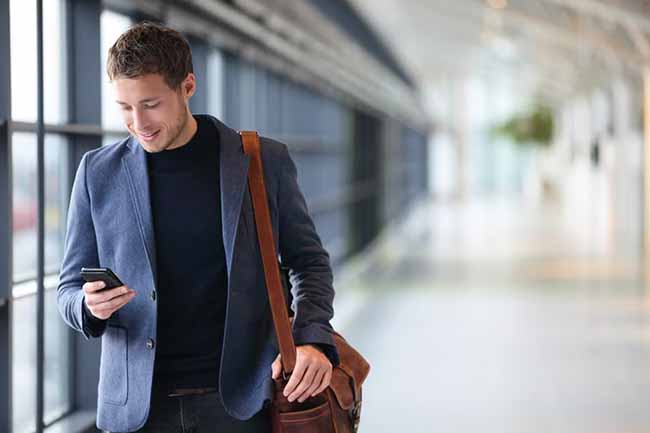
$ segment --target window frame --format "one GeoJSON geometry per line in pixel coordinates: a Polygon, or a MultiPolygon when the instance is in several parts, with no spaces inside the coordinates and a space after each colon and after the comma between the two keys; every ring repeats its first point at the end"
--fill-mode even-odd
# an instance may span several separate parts
{"type": "MultiPolygon", "coordinates": [[[[78,382],[83,379],[96,383],[97,373],[87,366],[89,360],[99,359],[99,341],[80,346],[80,338],[69,331],[68,358],[72,360],[67,376],[70,393],[69,409],[44,424],[45,320],[45,291],[57,290],[53,283],[58,278],[58,272],[46,273],[44,256],[45,250],[44,212],[45,136],[49,134],[61,135],[67,142],[64,152],[67,160],[64,186],[66,193],[70,194],[75,172],[82,155],[87,151],[100,146],[104,134],[123,134],[123,131],[109,131],[101,129],[101,91],[100,87],[101,65],[99,49],[101,1],[63,0],[65,27],[66,73],[64,77],[67,90],[64,94],[67,122],[53,124],[44,122],[43,98],[44,94],[43,49],[39,41],[43,40],[43,15],[42,0],[35,0],[37,4],[37,99],[38,113],[36,122],[14,121],[11,117],[11,63],[0,64],[0,212],[8,223],[0,227],[0,332],[0,401],[0,431],[13,431],[12,378],[12,359],[13,305],[15,300],[33,297],[37,303],[36,342],[37,359],[36,366],[36,417],[33,431],[37,433],[64,426],[79,431],[92,427],[95,421],[96,391],[78,382]],[[13,279],[12,185],[11,135],[16,132],[36,134],[37,142],[38,212],[36,277],[19,282],[13,279]],[[25,286],[23,292],[14,294],[13,286],[25,286]],[[95,86],[87,85],[96,82],[95,86]]],[[[10,0],[0,0],[0,50],[1,57],[10,59],[10,0]]]]}
{"type": "MultiPolygon", "coordinates": [[[[9,62],[0,62],[0,220],[7,221],[7,225],[0,225],[0,431],[10,431],[12,424],[12,338],[12,305],[10,301],[10,290],[13,271],[12,258],[12,237],[11,233],[12,221],[11,146],[8,120],[11,116],[10,105],[11,91],[10,76],[11,66],[9,62]]],[[[10,59],[9,20],[9,0],[0,0],[0,58],[10,59]]]]}

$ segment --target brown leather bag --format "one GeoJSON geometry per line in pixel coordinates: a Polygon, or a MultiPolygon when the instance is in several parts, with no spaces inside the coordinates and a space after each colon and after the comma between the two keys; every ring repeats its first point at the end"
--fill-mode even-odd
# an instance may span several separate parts
{"type": "Polygon", "coordinates": [[[275,380],[275,395],[271,405],[272,433],[356,433],[359,425],[362,397],[362,384],[370,371],[370,364],[335,331],[333,337],[340,359],[340,364],[334,367],[329,387],[319,394],[300,403],[296,400],[289,402],[282,392],[287,383],[296,363],[296,349],[291,330],[291,325],[281,281],[269,212],[260,153],[260,144],[258,134],[253,131],[242,131],[241,133],[245,153],[251,156],[248,178],[269,299],[282,361],[282,376],[275,380]]]}

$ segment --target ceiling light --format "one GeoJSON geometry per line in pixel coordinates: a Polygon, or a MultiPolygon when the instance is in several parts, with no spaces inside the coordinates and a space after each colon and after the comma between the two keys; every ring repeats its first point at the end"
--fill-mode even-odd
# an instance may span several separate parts
{"type": "Polygon", "coordinates": [[[504,9],[507,5],[507,0],[486,0],[487,4],[492,8],[497,9],[504,9]]]}

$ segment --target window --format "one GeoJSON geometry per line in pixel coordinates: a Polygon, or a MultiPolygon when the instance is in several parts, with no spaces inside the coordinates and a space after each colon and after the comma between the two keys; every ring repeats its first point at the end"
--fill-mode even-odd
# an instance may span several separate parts
{"type": "Polygon", "coordinates": [[[208,92],[207,98],[208,104],[208,113],[216,117],[221,120],[224,114],[223,105],[224,94],[223,93],[224,67],[224,61],[222,53],[214,48],[208,55],[208,63],[207,67],[208,71],[207,76],[207,83],[204,85],[208,92]]]}
{"type": "Polygon", "coordinates": [[[29,133],[14,133],[12,138],[13,206],[13,279],[15,283],[36,277],[37,225],[37,158],[36,135],[29,133]]]}
{"type": "Polygon", "coordinates": [[[12,81],[11,89],[12,119],[30,122],[36,122],[37,104],[37,66],[36,39],[36,2],[32,0],[10,0],[10,17],[11,23],[21,23],[21,25],[10,25],[11,73],[12,81]]]}
{"type": "MultiPolygon", "coordinates": [[[[36,135],[29,133],[14,133],[12,140],[13,202],[13,282],[21,282],[36,277],[37,247],[37,156],[36,135]]],[[[45,229],[45,273],[57,273],[61,261],[65,231],[65,214],[68,198],[66,181],[67,167],[67,141],[60,135],[46,135],[44,150],[45,164],[45,229]]]]}
{"type": "MultiPolygon", "coordinates": [[[[12,324],[12,428],[15,433],[29,433],[35,430],[37,387],[37,336],[39,323],[36,316],[38,215],[37,136],[28,128],[12,132],[11,148],[12,184],[12,219],[13,265],[11,290],[13,307],[12,324]]],[[[56,294],[59,267],[62,257],[69,184],[68,150],[69,142],[65,136],[46,133],[44,144],[45,193],[44,202],[45,307],[44,340],[44,422],[48,424],[71,410],[70,361],[70,333],[57,311],[56,294]]],[[[19,122],[33,123],[37,121],[37,98],[38,94],[37,57],[36,0],[10,0],[11,73],[12,81],[11,90],[12,120],[19,122]]],[[[66,0],[49,0],[43,3],[43,43],[44,65],[43,86],[44,120],[46,124],[64,124],[68,122],[66,37],[66,0]]]]}
{"type": "Polygon", "coordinates": [[[45,274],[58,274],[59,269],[62,258],[65,229],[66,213],[68,205],[68,194],[67,175],[70,171],[67,155],[68,143],[65,137],[59,135],[49,134],[45,138],[45,147],[44,151],[45,163],[45,265],[45,274]]]}
{"type": "MultiPolygon", "coordinates": [[[[36,297],[32,294],[37,290],[34,279],[14,286],[14,293],[31,294],[14,299],[14,319],[12,332],[13,344],[12,350],[13,378],[13,432],[18,433],[28,433],[33,431],[36,417],[36,337],[36,297]]],[[[69,378],[70,358],[69,330],[59,316],[56,299],[57,276],[50,276],[45,279],[45,314],[44,409],[44,423],[48,424],[71,409],[71,390],[69,378]]]]}
{"type": "MultiPolygon", "coordinates": [[[[12,394],[13,410],[13,433],[26,433],[31,432],[35,429],[36,409],[36,325],[37,321],[35,296],[30,296],[14,300],[13,306],[14,312],[13,331],[12,362],[13,390],[12,394]]],[[[35,282],[21,284],[20,286],[30,285],[29,289],[23,286],[21,290],[36,290],[35,282]]]]}
{"type": "MultiPolygon", "coordinates": [[[[10,0],[10,19],[12,23],[22,23],[10,26],[11,48],[11,69],[12,83],[11,87],[12,117],[16,121],[37,122],[37,63],[36,2],[32,0],[10,0]]],[[[60,123],[68,120],[67,111],[65,78],[66,74],[65,25],[64,16],[65,0],[50,0],[43,3],[44,55],[44,87],[45,91],[44,106],[45,123],[60,123]]]]}
{"type": "MultiPolygon", "coordinates": [[[[14,432],[31,432],[34,428],[36,389],[36,280],[37,230],[36,135],[29,133],[14,133],[12,145],[13,195],[14,284],[12,291],[14,298],[13,333],[13,372],[14,432]]],[[[70,354],[69,330],[61,319],[57,310],[56,292],[58,273],[63,247],[65,212],[67,208],[67,139],[58,135],[46,135],[44,150],[46,183],[45,188],[45,271],[48,275],[45,279],[45,345],[44,422],[48,423],[70,410],[71,391],[69,382],[70,354]]]]}
{"type": "MultiPolygon", "coordinates": [[[[44,376],[44,423],[48,424],[71,410],[72,393],[69,375],[72,363],[70,347],[70,330],[60,317],[57,307],[57,295],[56,288],[58,284],[58,276],[51,276],[46,278],[45,285],[45,310],[44,314],[45,328],[45,333],[44,337],[45,345],[44,376]]],[[[37,370],[33,365],[32,374],[37,370]]]]}
{"type": "Polygon", "coordinates": [[[44,90],[45,94],[44,103],[44,118],[46,123],[63,123],[68,120],[66,87],[67,63],[65,45],[65,0],[49,0],[43,2],[44,60],[44,90]]]}

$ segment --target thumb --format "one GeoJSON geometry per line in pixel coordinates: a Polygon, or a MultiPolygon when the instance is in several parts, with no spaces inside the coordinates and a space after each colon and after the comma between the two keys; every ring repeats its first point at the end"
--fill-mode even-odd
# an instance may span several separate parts
{"type": "Polygon", "coordinates": [[[277,379],[280,375],[282,366],[281,363],[281,356],[279,353],[275,360],[272,364],[272,377],[273,379],[277,379]]]}

